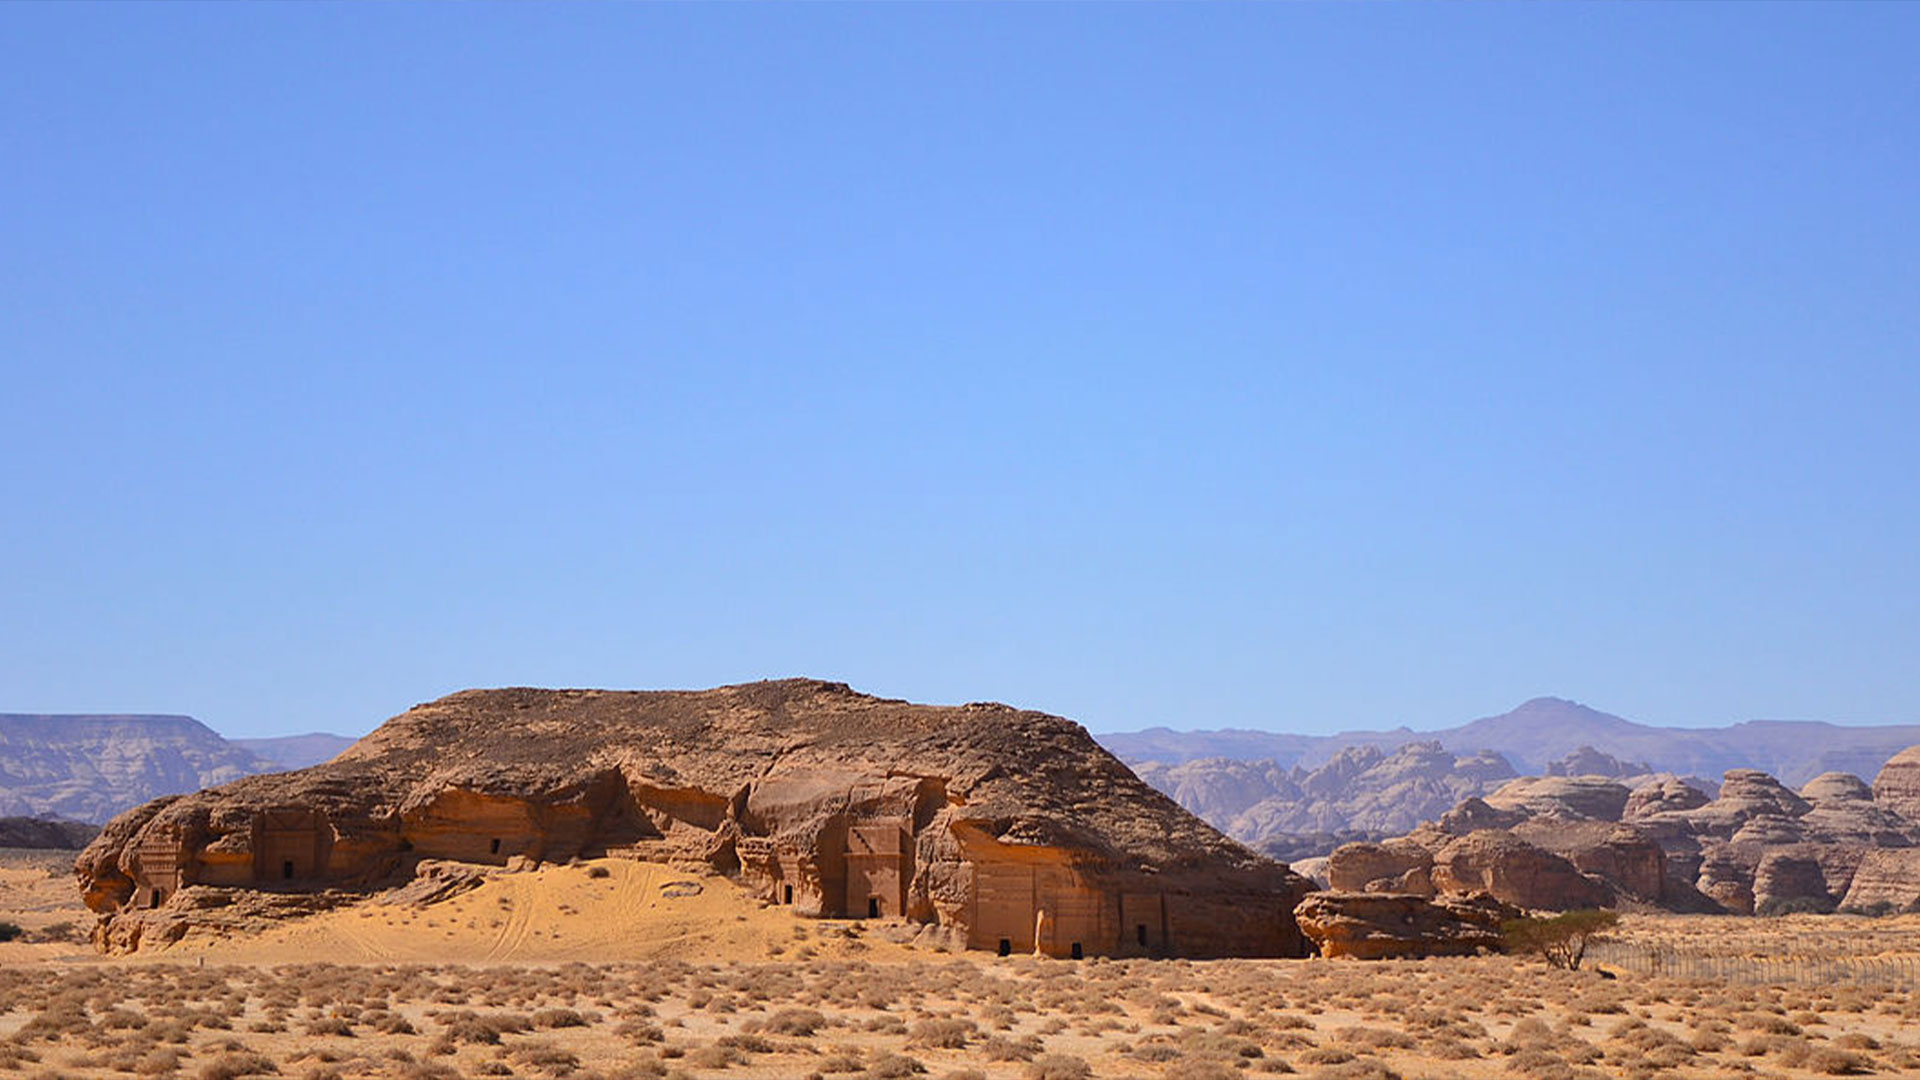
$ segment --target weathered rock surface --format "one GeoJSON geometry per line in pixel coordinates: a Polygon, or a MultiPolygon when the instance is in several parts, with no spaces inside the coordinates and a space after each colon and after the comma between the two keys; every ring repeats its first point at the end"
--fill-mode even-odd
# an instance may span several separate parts
{"type": "Polygon", "coordinates": [[[989,703],[943,708],[872,698],[835,683],[789,680],[684,692],[501,690],[461,692],[397,716],[330,762],[295,773],[247,778],[206,792],[154,801],[116,818],[81,856],[76,870],[88,905],[102,916],[95,938],[107,950],[133,950],[160,918],[190,929],[201,911],[243,905],[298,908],[331,889],[354,895],[407,885],[424,859],[480,865],[610,854],[711,868],[804,915],[901,917],[954,930],[971,946],[1024,952],[1202,956],[1291,956],[1305,949],[1290,912],[1308,887],[1296,874],[1237,845],[1142,782],[1068,720],[989,703]]]}
{"type": "Polygon", "coordinates": [[[1920,821],[1920,744],[1899,752],[1887,761],[1877,774],[1872,786],[1875,802],[1911,821],[1920,821]]]}
{"type": "Polygon", "coordinates": [[[1841,906],[1843,910],[1876,913],[1909,912],[1920,911],[1920,847],[1874,848],[1864,852],[1844,894],[1841,906]]]}
{"type": "Polygon", "coordinates": [[[1326,881],[1331,890],[1357,892],[1381,892],[1431,896],[1435,893],[1431,875],[1434,863],[1434,853],[1413,838],[1401,838],[1379,843],[1356,843],[1344,845],[1326,859],[1326,881]]]}
{"type": "Polygon", "coordinates": [[[1597,776],[1548,776],[1512,780],[1485,798],[1486,804],[1496,809],[1523,811],[1530,816],[1553,815],[1607,821],[1619,821],[1630,796],[1630,789],[1617,781],[1597,776]]]}
{"type": "Polygon", "coordinates": [[[1482,830],[1455,839],[1435,853],[1431,876],[1434,887],[1441,894],[1466,895],[1484,893],[1506,903],[1525,909],[1564,910],[1602,906],[1613,898],[1606,884],[1582,874],[1567,858],[1534,845],[1505,830],[1482,830]]]}
{"type": "Polygon", "coordinates": [[[1633,790],[1603,778],[1555,776],[1514,780],[1486,798],[1471,798],[1403,838],[1340,848],[1328,858],[1329,883],[1340,888],[1429,892],[1444,896],[1482,890],[1524,907],[1559,908],[1626,901],[1680,910],[1758,914],[1845,909],[1889,910],[1920,904],[1920,862],[1900,853],[1920,849],[1920,825],[1899,810],[1920,795],[1920,754],[1897,754],[1871,788],[1852,774],[1829,772],[1812,778],[1797,794],[1764,772],[1730,769],[1713,797],[1676,777],[1651,778],[1633,790]],[[1404,875],[1417,864],[1407,844],[1433,855],[1424,879],[1404,875]]]}
{"type": "Polygon", "coordinates": [[[1309,895],[1294,911],[1301,929],[1322,956],[1365,959],[1465,955],[1498,950],[1501,944],[1500,924],[1521,914],[1510,906],[1486,896],[1432,900],[1416,895],[1369,892],[1322,892],[1309,895]]]}

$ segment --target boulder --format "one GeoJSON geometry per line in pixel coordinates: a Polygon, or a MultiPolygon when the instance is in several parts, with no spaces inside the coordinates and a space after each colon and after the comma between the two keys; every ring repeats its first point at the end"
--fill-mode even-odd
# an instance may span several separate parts
{"type": "Polygon", "coordinates": [[[153,911],[193,924],[183,893],[216,888],[252,904],[264,896],[362,895],[405,886],[425,860],[491,865],[611,854],[728,874],[755,894],[807,916],[899,918],[950,929],[972,947],[1063,955],[1293,956],[1305,950],[1290,913],[1308,884],[1282,866],[1242,848],[1141,781],[1070,721],[993,703],[941,708],[867,696],[835,683],[796,679],[696,691],[626,692],[520,689],[464,691],[399,715],[328,763],[147,804],[114,819],[81,855],[75,870],[88,905],[102,917],[96,940],[111,950],[136,946],[153,911]]]}
{"type": "Polygon", "coordinates": [[[1464,895],[1484,893],[1506,903],[1525,909],[1565,910],[1603,906],[1612,900],[1612,890],[1604,883],[1581,873],[1568,859],[1534,845],[1505,830],[1482,830],[1453,840],[1435,855],[1431,875],[1434,888],[1441,893],[1464,895]]]}
{"type": "Polygon", "coordinates": [[[1434,891],[1431,879],[1433,854],[1415,841],[1403,838],[1379,843],[1349,843],[1335,850],[1327,859],[1326,880],[1331,889],[1339,891],[1365,891],[1413,894],[1431,896],[1434,891]]]}
{"type": "Polygon", "coordinates": [[[1472,955],[1485,951],[1497,951],[1501,945],[1500,923],[1519,916],[1521,912],[1488,896],[1430,899],[1413,895],[1382,893],[1324,892],[1309,895],[1295,909],[1293,918],[1323,957],[1373,959],[1472,955]]]}

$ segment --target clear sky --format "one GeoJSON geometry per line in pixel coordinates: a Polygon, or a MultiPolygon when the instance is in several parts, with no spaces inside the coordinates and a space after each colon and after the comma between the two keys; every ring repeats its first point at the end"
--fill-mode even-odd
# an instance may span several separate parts
{"type": "Polygon", "coordinates": [[[36,6],[0,6],[0,711],[186,711],[231,734],[364,730],[414,703],[475,684],[679,688],[805,673],[916,701],[1000,700],[1072,716],[1097,731],[1153,726],[1300,729],[1459,723],[1550,692],[1650,723],[1920,719],[1920,5],[1648,5],[36,6]]]}

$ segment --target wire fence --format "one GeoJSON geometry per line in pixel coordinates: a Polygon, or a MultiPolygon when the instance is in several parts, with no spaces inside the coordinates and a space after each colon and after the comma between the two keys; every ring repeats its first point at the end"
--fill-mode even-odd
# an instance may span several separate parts
{"type": "Polygon", "coordinates": [[[1590,944],[1586,962],[1617,972],[1694,980],[1763,985],[1856,983],[1911,988],[1920,983],[1920,955],[1852,955],[1840,954],[1761,956],[1720,954],[1626,941],[1598,941],[1590,944]]]}

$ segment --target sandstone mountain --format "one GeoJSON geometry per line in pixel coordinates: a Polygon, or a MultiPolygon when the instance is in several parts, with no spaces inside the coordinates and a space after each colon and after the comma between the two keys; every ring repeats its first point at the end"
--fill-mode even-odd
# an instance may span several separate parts
{"type": "Polygon", "coordinates": [[[1101,742],[1130,765],[1156,762],[1171,765],[1208,758],[1275,763],[1280,769],[1316,769],[1346,747],[1371,746],[1387,751],[1413,742],[1434,741],[1458,755],[1491,749],[1523,773],[1537,774],[1584,746],[1630,763],[1645,763],[1647,771],[1713,777],[1733,768],[1757,768],[1796,786],[1830,770],[1869,776],[1899,750],[1920,743],[1920,725],[1853,726],[1817,722],[1753,721],[1721,727],[1683,728],[1642,725],[1562,698],[1544,697],[1527,701],[1510,712],[1450,728],[1422,732],[1407,728],[1347,732],[1323,736],[1245,730],[1175,731],[1164,728],[1099,735],[1101,742]]]}
{"type": "Polygon", "coordinates": [[[40,715],[0,714],[0,814],[65,818],[100,823],[118,813],[159,796],[188,792],[277,768],[273,762],[234,745],[191,717],[160,715],[40,715]]]}
{"type": "Polygon", "coordinates": [[[993,703],[940,708],[868,697],[835,683],[788,680],[683,692],[492,690],[462,692],[398,715],[330,762],[293,773],[246,778],[197,794],[154,801],[116,818],[82,855],[76,868],[88,905],[102,916],[95,940],[116,951],[193,931],[197,913],[265,897],[311,898],[331,890],[347,896],[404,883],[421,867],[437,875],[448,861],[479,865],[609,854],[731,873],[754,894],[807,915],[903,918],[943,929],[972,947],[1062,954],[1299,956],[1304,947],[1291,911],[1309,886],[1283,866],[1247,851],[1145,784],[1071,721],[993,703]]]}
{"type": "Polygon", "coordinates": [[[1920,747],[1895,755],[1870,787],[1856,776],[1835,772],[1820,774],[1795,791],[1758,769],[1729,769],[1713,797],[1675,778],[1651,778],[1635,787],[1604,777],[1547,776],[1515,780],[1484,798],[1469,798],[1441,817],[1393,841],[1344,845],[1326,859],[1325,880],[1335,890],[1441,896],[1481,893],[1524,908],[1555,909],[1634,903],[1679,910],[1762,914],[1792,912],[1920,910],[1920,821],[1911,816],[1920,794],[1920,747]]]}

